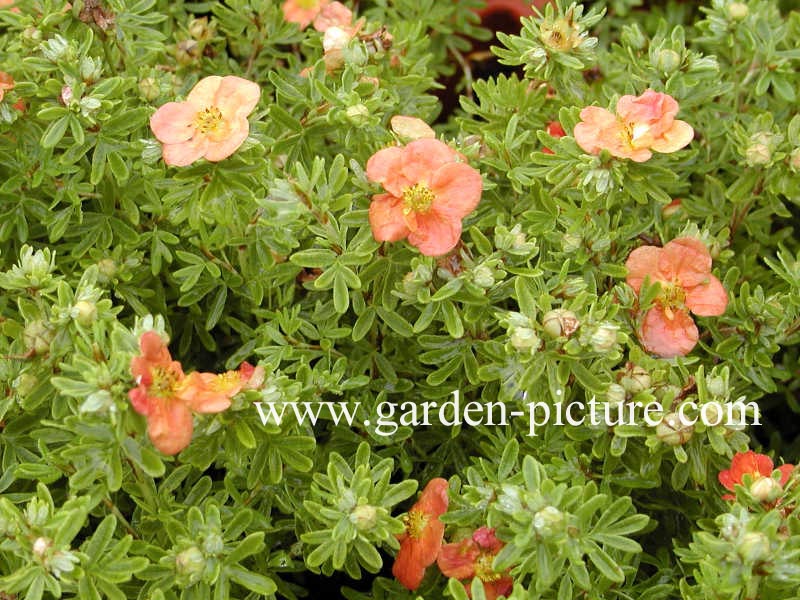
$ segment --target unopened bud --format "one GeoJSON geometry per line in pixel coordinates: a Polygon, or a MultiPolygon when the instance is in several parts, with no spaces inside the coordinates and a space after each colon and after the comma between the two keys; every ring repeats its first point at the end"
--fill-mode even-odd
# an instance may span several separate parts
{"type": "Polygon", "coordinates": [[[649,372],[643,367],[636,365],[630,365],[620,380],[620,383],[626,391],[633,395],[637,394],[650,388],[651,386],[651,378],[649,372]]]}
{"type": "Polygon", "coordinates": [[[611,350],[617,345],[617,333],[619,329],[618,326],[606,323],[599,326],[592,334],[590,340],[592,348],[595,352],[606,352],[611,350]]]}
{"type": "Polygon", "coordinates": [[[692,425],[687,425],[682,422],[678,414],[673,412],[666,415],[656,427],[656,435],[660,441],[669,446],[677,446],[685,444],[692,437],[694,428],[692,425]]]}
{"type": "Polygon", "coordinates": [[[200,578],[205,566],[205,558],[199,547],[193,546],[178,554],[175,558],[175,567],[177,575],[183,579],[188,583],[196,583],[200,578]]]}
{"type": "Polygon", "coordinates": [[[367,531],[372,529],[376,526],[378,518],[377,510],[374,506],[365,504],[354,507],[349,516],[351,523],[360,531],[367,531]]]}
{"type": "Polygon", "coordinates": [[[725,384],[724,378],[720,376],[708,376],[706,379],[706,388],[711,395],[715,397],[724,397],[727,393],[727,387],[725,384]]]}
{"type": "Polygon", "coordinates": [[[565,337],[569,337],[576,331],[580,324],[576,314],[570,310],[560,309],[555,309],[548,312],[543,316],[542,325],[545,332],[552,338],[565,337]]]}
{"type": "Polygon", "coordinates": [[[434,130],[426,123],[419,118],[401,115],[397,115],[391,118],[390,123],[392,131],[400,137],[406,140],[415,140],[425,138],[430,138],[432,139],[436,137],[434,130]]]}
{"type": "Polygon", "coordinates": [[[751,484],[749,491],[753,498],[761,502],[773,502],[782,494],[783,489],[780,483],[771,477],[760,477],[751,484]]]}
{"type": "Polygon", "coordinates": [[[761,143],[756,143],[749,146],[746,150],[745,157],[749,166],[756,166],[768,164],[770,161],[772,156],[772,152],[768,145],[761,143]]]}
{"type": "Polygon", "coordinates": [[[752,563],[760,562],[767,558],[770,554],[771,546],[769,538],[763,532],[749,532],[743,535],[738,545],[738,552],[745,562],[752,563]]]}
{"type": "Polygon", "coordinates": [[[138,85],[140,94],[145,100],[152,101],[158,98],[161,93],[160,87],[154,77],[145,77],[139,81],[138,85]]]}
{"type": "Polygon", "coordinates": [[[336,50],[340,51],[346,48],[352,38],[351,34],[343,28],[336,26],[331,26],[324,33],[322,42],[323,48],[326,53],[329,53],[336,50]]]}
{"type": "Polygon", "coordinates": [[[99,276],[99,280],[104,283],[111,281],[116,276],[118,269],[117,263],[113,259],[107,258],[99,261],[97,265],[99,276]]]}
{"type": "Polygon", "coordinates": [[[97,319],[97,305],[93,302],[82,300],[76,303],[73,308],[73,317],[81,326],[89,326],[97,319]]]}
{"type": "Polygon", "coordinates": [[[69,106],[73,99],[73,92],[71,87],[66,85],[62,87],[61,92],[59,97],[59,101],[65,106],[69,106]]]}
{"type": "Polygon", "coordinates": [[[682,199],[675,199],[661,209],[661,213],[663,218],[668,218],[672,216],[677,214],[682,211],[682,199]]]}
{"type": "Polygon", "coordinates": [[[485,289],[492,287],[495,283],[495,281],[492,269],[485,265],[481,265],[476,267],[473,273],[473,281],[478,286],[485,289]]]}
{"type": "Polygon", "coordinates": [[[199,18],[196,18],[191,21],[188,27],[189,34],[196,40],[200,41],[209,39],[213,35],[213,31],[209,26],[207,17],[203,17],[199,18]]]}
{"type": "Polygon", "coordinates": [[[349,107],[346,110],[346,114],[348,119],[353,125],[360,126],[367,124],[370,116],[370,112],[366,105],[360,103],[349,107]]]}
{"type": "Polygon", "coordinates": [[[749,14],[749,9],[747,5],[743,2],[734,2],[727,6],[728,15],[734,20],[740,21],[746,18],[749,14]]]}
{"type": "Polygon", "coordinates": [[[208,534],[203,541],[203,552],[207,555],[215,556],[221,554],[224,548],[224,542],[221,536],[216,533],[208,534]]]}
{"type": "Polygon", "coordinates": [[[515,327],[512,332],[510,338],[511,345],[518,350],[538,349],[541,342],[533,329],[526,327],[515,327]]]}
{"type": "Polygon", "coordinates": [[[52,545],[52,541],[48,538],[42,537],[38,537],[33,544],[32,551],[34,555],[37,559],[42,560],[42,559],[52,545]]]}
{"type": "Polygon", "coordinates": [[[669,49],[661,49],[656,55],[654,65],[661,72],[668,74],[675,72],[681,66],[682,60],[681,56],[676,51],[669,49]]]}
{"type": "Polygon", "coordinates": [[[540,536],[545,537],[550,537],[563,531],[565,523],[565,518],[563,513],[556,508],[551,506],[547,506],[536,513],[533,519],[533,527],[540,536]]]}
{"type": "Polygon", "coordinates": [[[39,380],[36,376],[29,373],[21,373],[13,382],[12,387],[21,398],[24,398],[29,395],[38,384],[39,380]]]}
{"type": "Polygon", "coordinates": [[[41,320],[37,320],[29,323],[25,328],[23,334],[23,339],[27,350],[39,355],[48,353],[50,349],[50,345],[54,336],[53,332],[47,323],[41,320]]]}
{"type": "Polygon", "coordinates": [[[182,40],[177,45],[175,54],[177,62],[182,65],[185,66],[193,64],[200,55],[200,47],[197,41],[193,40],[182,40]]]}
{"type": "Polygon", "coordinates": [[[570,233],[566,233],[561,237],[561,242],[562,250],[566,253],[574,253],[582,247],[584,241],[581,235],[570,233]]]}
{"type": "Polygon", "coordinates": [[[611,404],[618,404],[625,401],[627,396],[626,391],[622,386],[618,384],[612,383],[608,388],[606,392],[606,397],[607,401],[611,404]]]}

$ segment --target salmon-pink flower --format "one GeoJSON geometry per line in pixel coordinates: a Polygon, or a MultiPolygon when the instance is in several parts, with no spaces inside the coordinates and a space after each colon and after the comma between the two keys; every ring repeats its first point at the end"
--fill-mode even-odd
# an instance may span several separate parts
{"type": "Polygon", "coordinates": [[[474,210],[479,203],[482,191],[482,180],[479,172],[462,161],[459,154],[441,141],[434,139],[418,139],[403,147],[395,146],[378,151],[367,161],[366,172],[368,180],[382,184],[387,193],[375,195],[369,209],[369,219],[374,238],[378,241],[398,241],[405,238],[425,255],[432,256],[442,255],[453,249],[459,241],[462,229],[462,219],[474,210]]]}
{"type": "MultiPolygon", "coordinates": [[[[564,137],[566,133],[561,124],[557,121],[552,121],[547,124],[547,133],[551,136],[555,138],[559,138],[564,137]]],[[[553,151],[546,147],[544,147],[542,151],[547,154],[554,154],[553,151]]]]}
{"type": "Polygon", "coordinates": [[[653,306],[645,314],[639,330],[639,338],[647,351],[666,358],[686,355],[693,349],[699,338],[699,333],[689,311],[699,316],[717,316],[724,313],[728,300],[727,293],[719,280],[711,273],[712,259],[705,245],[695,238],[685,237],[673,239],[662,248],[652,246],[642,246],[631,252],[626,263],[628,273],[626,281],[638,294],[646,278],[652,283],[659,282],[661,290],[653,306]]]}
{"type": "Polygon", "coordinates": [[[313,25],[314,29],[320,32],[325,32],[331,27],[338,27],[347,30],[351,27],[353,15],[352,11],[342,3],[337,1],[324,4],[313,20],[313,25]]]}
{"type": "Polygon", "coordinates": [[[15,83],[13,77],[6,72],[0,71],[0,101],[4,100],[5,92],[11,90],[15,87],[15,83]]]}
{"type": "Polygon", "coordinates": [[[494,559],[504,544],[496,538],[494,530],[484,526],[475,531],[471,537],[456,543],[451,543],[443,545],[436,563],[443,575],[463,581],[467,592],[471,597],[471,582],[476,577],[482,582],[487,600],[495,600],[500,596],[507,596],[513,588],[513,581],[508,573],[500,573],[494,570],[493,565],[494,559]]]}
{"type": "MultiPolygon", "coordinates": [[[[0,0],[0,8],[5,8],[13,5],[19,0],[0,0]]],[[[13,6],[10,10],[15,13],[20,13],[19,8],[13,6]]]]}
{"type": "MultiPolygon", "coordinates": [[[[787,483],[795,466],[785,463],[777,468],[780,473],[779,487],[775,490],[771,489],[779,482],[770,482],[774,469],[773,461],[767,456],[749,450],[743,453],[739,452],[733,457],[730,469],[719,472],[718,477],[721,484],[729,491],[735,491],[736,485],[750,484],[751,493],[758,499],[763,500],[768,499],[759,493],[762,489],[765,494],[774,491],[780,492],[782,487],[787,483]],[[749,478],[748,482],[743,481],[745,476],[749,478]],[[768,485],[762,485],[765,480],[768,485]]],[[[725,494],[722,499],[729,500],[735,500],[735,494],[725,494]]]]}
{"type": "Polygon", "coordinates": [[[288,22],[296,23],[302,29],[306,29],[320,13],[324,7],[330,3],[330,0],[285,0],[282,5],[282,11],[284,15],[284,19],[288,22]]]}
{"type": "Polygon", "coordinates": [[[175,166],[186,166],[201,158],[214,162],[227,158],[241,146],[249,134],[248,116],[254,109],[260,99],[260,87],[255,83],[236,76],[209,76],[199,81],[194,87],[183,102],[170,102],[160,107],[151,117],[150,125],[156,138],[163,144],[162,151],[165,163],[175,166]]]}
{"type": "Polygon", "coordinates": [[[131,372],[138,386],[128,392],[132,405],[136,411],[147,418],[148,435],[155,447],[164,454],[175,455],[190,444],[193,430],[193,419],[192,412],[205,413],[221,412],[230,406],[230,398],[242,388],[242,378],[237,374],[238,383],[230,386],[225,375],[206,377],[211,374],[193,373],[185,377],[181,364],[173,360],[161,336],[153,331],[147,331],[139,338],[140,354],[131,360],[131,372]],[[215,377],[224,378],[218,381],[215,377]]]}
{"type": "Polygon", "coordinates": [[[410,590],[416,590],[422,582],[426,568],[436,561],[443,542],[444,525],[438,518],[448,510],[448,482],[441,478],[435,478],[428,482],[419,499],[412,507],[404,518],[406,531],[399,536],[400,547],[391,572],[403,586],[410,590]]]}
{"type": "Polygon", "coordinates": [[[688,123],[675,119],[679,107],[675,99],[668,95],[648,89],[640,96],[636,97],[629,95],[621,96],[616,107],[616,115],[601,107],[592,106],[584,108],[580,114],[581,122],[576,125],[574,131],[575,140],[584,151],[591,154],[598,154],[604,149],[609,151],[611,155],[620,158],[628,158],[636,162],[644,162],[652,158],[652,151],[667,153],[675,152],[689,144],[695,135],[693,129],[688,123]]]}

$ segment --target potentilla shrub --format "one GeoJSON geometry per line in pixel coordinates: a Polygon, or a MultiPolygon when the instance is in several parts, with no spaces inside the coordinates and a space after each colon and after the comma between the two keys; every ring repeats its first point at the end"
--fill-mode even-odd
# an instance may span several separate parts
{"type": "Polygon", "coordinates": [[[800,198],[800,13],[793,2],[710,0],[710,4],[618,0],[582,5],[559,0],[537,12],[505,2],[414,0],[330,1],[4,0],[0,18],[0,599],[50,598],[172,600],[283,598],[410,599],[784,599],[800,597],[798,346],[800,342],[800,246],[794,229],[800,198]],[[523,18],[519,29],[493,34],[479,24],[501,10],[523,18]]]}

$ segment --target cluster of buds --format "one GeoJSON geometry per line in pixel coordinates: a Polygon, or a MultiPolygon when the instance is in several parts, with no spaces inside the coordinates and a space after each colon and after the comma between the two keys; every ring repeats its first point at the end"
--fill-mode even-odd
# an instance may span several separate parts
{"type": "Polygon", "coordinates": [[[580,325],[580,322],[576,314],[572,311],[560,308],[548,311],[542,318],[542,327],[545,333],[551,338],[570,338],[580,325]]]}
{"type": "Polygon", "coordinates": [[[61,550],[54,548],[52,540],[46,537],[37,537],[32,545],[32,553],[36,562],[40,564],[50,573],[58,579],[64,573],[68,573],[74,570],[76,564],[79,564],[80,560],[75,554],[68,550],[61,550]]]}

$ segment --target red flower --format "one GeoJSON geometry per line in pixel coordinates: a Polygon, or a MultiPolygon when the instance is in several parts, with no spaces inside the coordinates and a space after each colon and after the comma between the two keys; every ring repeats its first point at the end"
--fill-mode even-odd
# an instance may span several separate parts
{"type": "Polygon", "coordinates": [[[244,373],[232,372],[221,375],[194,372],[185,377],[181,364],[173,360],[162,338],[154,331],[147,331],[139,338],[140,354],[131,360],[131,372],[138,386],[127,393],[135,410],[147,418],[148,435],[155,447],[164,454],[175,455],[190,444],[193,431],[193,412],[204,413],[218,413],[230,407],[230,398],[240,391],[245,384],[244,373]]]}
{"type": "Polygon", "coordinates": [[[482,182],[480,172],[461,161],[458,153],[439,140],[423,138],[414,141],[403,147],[389,147],[375,153],[367,162],[366,171],[368,180],[382,184],[387,193],[375,195],[369,209],[369,219],[374,238],[378,241],[398,241],[405,238],[425,255],[436,256],[446,254],[458,244],[462,229],[462,219],[474,210],[481,198],[482,182]]]}
{"type": "Polygon", "coordinates": [[[483,582],[484,590],[487,600],[494,600],[500,596],[506,596],[512,591],[513,581],[509,574],[497,573],[492,566],[494,559],[504,544],[495,537],[494,530],[484,526],[475,531],[471,537],[456,543],[445,544],[442,548],[437,561],[440,571],[446,576],[464,581],[465,588],[470,595],[471,581],[476,577],[483,582]]]}
{"type": "Polygon", "coordinates": [[[444,525],[438,518],[447,511],[449,501],[447,493],[448,483],[445,479],[435,478],[427,484],[419,499],[404,517],[406,531],[399,536],[400,548],[392,569],[393,574],[403,586],[410,590],[416,590],[422,582],[426,568],[436,561],[443,541],[444,525]]]}
{"type": "Polygon", "coordinates": [[[626,263],[628,271],[627,282],[638,294],[646,277],[651,283],[660,282],[661,290],[653,307],[645,314],[639,332],[640,341],[647,351],[666,358],[686,355],[693,349],[699,338],[699,333],[689,311],[699,316],[717,316],[724,313],[728,300],[726,291],[719,280],[711,272],[712,259],[705,245],[697,239],[686,237],[673,239],[662,248],[651,246],[642,246],[632,251],[626,263]]]}
{"type": "MultiPolygon", "coordinates": [[[[735,491],[735,485],[746,485],[744,478],[745,474],[749,477],[750,493],[760,501],[771,500],[781,492],[783,486],[787,483],[794,468],[792,464],[784,464],[777,468],[780,473],[779,490],[775,486],[775,482],[772,478],[774,467],[773,461],[766,455],[754,453],[751,449],[743,453],[738,453],[733,457],[730,469],[721,471],[718,475],[719,482],[728,490],[735,491]]],[[[735,496],[731,494],[725,494],[722,499],[729,500],[735,500],[735,496]]]]}
{"type": "MultiPolygon", "coordinates": [[[[551,136],[556,138],[560,138],[566,135],[565,131],[559,122],[555,121],[552,121],[547,124],[547,133],[551,136]]],[[[542,151],[547,154],[554,154],[554,152],[545,146],[542,151]]]]}

